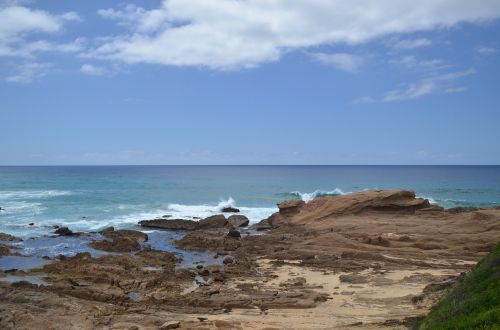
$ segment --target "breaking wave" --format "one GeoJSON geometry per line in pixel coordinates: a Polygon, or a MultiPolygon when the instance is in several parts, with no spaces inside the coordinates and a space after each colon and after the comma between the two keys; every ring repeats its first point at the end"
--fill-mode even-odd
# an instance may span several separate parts
{"type": "Polygon", "coordinates": [[[315,192],[308,193],[304,193],[299,191],[295,191],[288,193],[293,196],[298,197],[306,202],[307,202],[319,197],[344,195],[345,194],[341,189],[337,188],[334,189],[330,191],[318,190],[313,191],[315,192]]]}

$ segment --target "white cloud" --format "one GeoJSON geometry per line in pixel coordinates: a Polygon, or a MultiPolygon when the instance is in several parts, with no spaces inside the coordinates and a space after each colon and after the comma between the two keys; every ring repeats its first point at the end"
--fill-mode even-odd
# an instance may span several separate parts
{"type": "Polygon", "coordinates": [[[491,47],[480,47],[476,50],[481,54],[484,55],[488,55],[497,53],[498,51],[498,49],[491,47]]]}
{"type": "Polygon", "coordinates": [[[15,74],[7,77],[6,81],[10,82],[19,83],[30,83],[46,75],[53,64],[43,63],[32,62],[30,63],[26,63],[20,66],[15,74]]]}
{"type": "Polygon", "coordinates": [[[108,73],[107,69],[105,67],[92,65],[93,64],[83,64],[80,69],[80,71],[84,74],[89,75],[100,76],[107,75],[108,73]]]}
{"type": "Polygon", "coordinates": [[[404,88],[392,90],[386,93],[382,99],[382,101],[386,102],[410,100],[417,99],[430,94],[449,93],[454,93],[463,92],[467,89],[463,87],[458,87],[450,86],[454,81],[460,78],[477,73],[473,68],[465,71],[453,72],[432,76],[421,80],[404,88]]]}
{"type": "Polygon", "coordinates": [[[440,59],[419,59],[412,55],[407,55],[409,56],[404,56],[400,58],[390,60],[389,63],[403,66],[409,69],[424,69],[433,70],[442,69],[450,66],[444,61],[440,59]]]}
{"type": "MultiPolygon", "coordinates": [[[[158,8],[150,10],[130,5],[121,10],[113,9],[103,9],[98,12],[104,18],[115,20],[129,28],[128,32],[118,35],[87,54],[87,56],[119,60],[129,63],[150,63],[181,66],[200,66],[215,69],[230,69],[247,68],[278,60],[285,53],[295,49],[339,43],[358,44],[385,36],[450,27],[462,22],[479,22],[500,17],[500,2],[496,0],[483,0],[479,6],[477,2],[466,0],[426,0],[418,1],[382,0],[378,1],[364,0],[329,1],[325,0],[249,0],[245,1],[229,0],[164,0],[158,8]]],[[[426,42],[422,40],[412,44],[422,46],[426,42]]]]}
{"type": "Polygon", "coordinates": [[[59,15],[55,15],[42,10],[32,9],[16,5],[4,6],[0,6],[0,56],[21,57],[30,57],[35,52],[45,51],[70,52],[82,51],[82,47],[83,39],[79,38],[72,42],[68,43],[51,42],[46,40],[40,39],[31,40],[28,36],[42,34],[54,34],[60,32],[67,21],[81,21],[81,18],[74,12],[69,12],[59,15]]]}
{"type": "Polygon", "coordinates": [[[424,38],[421,38],[417,39],[405,39],[397,41],[393,46],[393,48],[400,49],[412,49],[429,46],[432,45],[432,41],[430,39],[424,38]]]}
{"type": "Polygon", "coordinates": [[[327,65],[331,65],[341,70],[349,72],[357,72],[362,64],[363,61],[361,57],[356,55],[345,53],[311,53],[312,58],[321,63],[327,65]]]}
{"type": "Polygon", "coordinates": [[[473,69],[468,70],[444,73],[445,74],[437,74],[421,79],[414,83],[386,92],[381,98],[377,98],[369,96],[364,96],[354,101],[354,103],[365,103],[384,102],[405,101],[418,99],[433,94],[452,94],[465,92],[468,88],[460,86],[455,86],[454,84],[458,79],[475,74],[477,72],[473,69]]]}

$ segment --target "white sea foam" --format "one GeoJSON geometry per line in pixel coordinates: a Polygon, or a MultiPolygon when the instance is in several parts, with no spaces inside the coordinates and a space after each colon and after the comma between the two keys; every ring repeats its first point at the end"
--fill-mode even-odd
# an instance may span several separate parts
{"type": "Polygon", "coordinates": [[[309,193],[305,193],[298,191],[294,191],[289,194],[299,197],[306,202],[310,201],[318,197],[343,195],[345,194],[341,189],[337,188],[334,189],[330,191],[319,190],[309,193]]]}
{"type": "Polygon", "coordinates": [[[273,213],[278,211],[278,208],[260,207],[243,207],[237,206],[235,200],[230,197],[226,200],[221,200],[218,204],[214,205],[203,204],[199,205],[169,204],[165,215],[169,215],[173,218],[193,219],[193,217],[198,218],[205,218],[216,214],[220,214],[222,209],[226,207],[235,207],[239,209],[241,214],[247,216],[251,222],[257,222],[268,217],[273,213]]]}
{"type": "Polygon", "coordinates": [[[69,191],[55,190],[32,190],[28,191],[0,191],[0,200],[8,200],[31,199],[38,199],[55,197],[69,195],[73,193],[69,191]]]}

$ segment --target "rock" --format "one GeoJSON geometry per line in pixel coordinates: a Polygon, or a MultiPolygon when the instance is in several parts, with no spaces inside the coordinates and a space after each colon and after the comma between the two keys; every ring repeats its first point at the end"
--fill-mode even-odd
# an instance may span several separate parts
{"type": "Polygon", "coordinates": [[[239,213],[240,211],[239,209],[232,207],[223,207],[221,211],[225,213],[239,213]]]}
{"type": "Polygon", "coordinates": [[[178,219],[155,219],[151,220],[143,220],[139,222],[140,226],[151,228],[158,228],[168,230],[194,230],[197,226],[197,222],[192,220],[178,219]]]}
{"type": "Polygon", "coordinates": [[[237,230],[230,230],[226,236],[227,237],[233,238],[237,238],[237,239],[241,238],[241,233],[237,230]]]}
{"type": "Polygon", "coordinates": [[[22,241],[22,239],[8,234],[2,233],[0,233],[0,241],[22,241]]]}
{"type": "Polygon", "coordinates": [[[205,229],[219,228],[223,228],[226,224],[227,220],[224,215],[213,215],[215,216],[211,216],[199,221],[196,226],[196,230],[205,229]]]}
{"type": "Polygon", "coordinates": [[[272,227],[269,222],[268,219],[265,219],[261,221],[260,222],[253,225],[249,228],[259,231],[269,230],[273,228],[272,227]]]}
{"type": "Polygon", "coordinates": [[[6,256],[10,254],[10,251],[8,247],[6,246],[0,245],[0,256],[6,256]]]}
{"type": "Polygon", "coordinates": [[[190,232],[181,239],[174,242],[175,246],[187,249],[198,250],[209,250],[221,252],[222,251],[234,251],[242,245],[241,240],[232,238],[226,238],[226,229],[220,229],[216,230],[212,229],[210,230],[198,230],[190,232]]]}
{"type": "Polygon", "coordinates": [[[4,211],[6,210],[2,207],[0,207],[0,211],[4,211]]]}
{"type": "Polygon", "coordinates": [[[148,240],[147,234],[138,231],[130,230],[119,230],[115,231],[114,229],[108,228],[102,232],[101,230],[102,235],[112,240],[94,241],[90,243],[90,246],[96,249],[102,250],[110,252],[130,252],[137,251],[141,249],[140,243],[148,240]]]}
{"type": "Polygon", "coordinates": [[[112,227],[108,227],[100,231],[99,233],[105,236],[107,233],[114,232],[114,227],[110,226],[112,227]]]}
{"type": "Polygon", "coordinates": [[[110,252],[131,252],[140,250],[140,244],[138,241],[128,237],[118,237],[110,241],[105,240],[99,241],[92,241],[89,245],[94,248],[97,249],[110,252]]]}
{"type": "Polygon", "coordinates": [[[60,227],[53,232],[61,236],[69,236],[73,235],[73,232],[67,227],[60,227]]]}
{"type": "Polygon", "coordinates": [[[139,242],[143,242],[148,241],[148,235],[142,232],[133,230],[109,230],[105,232],[104,231],[103,236],[113,239],[116,238],[130,238],[135,240],[139,242]]]}
{"type": "Polygon", "coordinates": [[[227,225],[235,228],[248,226],[249,222],[249,220],[246,216],[242,215],[231,215],[227,220],[227,225]]]}
{"type": "Polygon", "coordinates": [[[180,322],[178,321],[169,321],[167,322],[166,322],[160,326],[160,329],[163,330],[176,329],[180,327],[180,322]]]}
{"type": "Polygon", "coordinates": [[[424,287],[423,292],[424,293],[437,292],[448,288],[452,286],[456,281],[454,280],[450,280],[442,282],[428,284],[428,285],[424,287]]]}
{"type": "Polygon", "coordinates": [[[231,264],[235,264],[236,262],[235,258],[231,256],[226,256],[223,260],[223,264],[227,265],[231,264]]]}
{"type": "Polygon", "coordinates": [[[480,208],[476,207],[456,207],[447,209],[446,210],[447,213],[456,214],[460,213],[476,211],[480,210],[480,208]]]}
{"type": "Polygon", "coordinates": [[[298,212],[301,207],[305,205],[305,203],[303,200],[299,200],[293,199],[295,200],[286,200],[278,204],[279,212],[280,214],[287,215],[293,214],[298,212]]]}
{"type": "Polygon", "coordinates": [[[29,223],[29,226],[34,226],[34,223],[29,223]]]}

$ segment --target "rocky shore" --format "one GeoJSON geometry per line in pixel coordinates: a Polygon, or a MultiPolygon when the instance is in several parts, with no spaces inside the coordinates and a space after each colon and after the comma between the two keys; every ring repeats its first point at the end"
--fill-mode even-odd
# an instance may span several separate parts
{"type": "MultiPolygon", "coordinates": [[[[250,227],[247,218],[233,210],[230,216],[218,215],[197,221],[165,218],[140,221],[136,230],[120,230],[109,228],[94,234],[68,232],[58,228],[58,235],[68,235],[67,240],[87,238],[90,252],[80,252],[73,256],[46,257],[44,264],[34,269],[0,269],[0,329],[343,329],[407,328],[417,319],[426,315],[431,307],[453,283],[494,247],[500,236],[500,209],[461,209],[445,210],[415,196],[411,191],[389,190],[360,192],[341,196],[317,198],[307,203],[297,200],[284,201],[278,205],[280,211],[250,227]],[[209,254],[214,262],[185,265],[182,250],[209,254]],[[161,237],[152,239],[151,229],[177,235],[168,249],[160,249],[161,237]]],[[[16,237],[0,233],[0,260],[17,256],[16,237]]]]}

